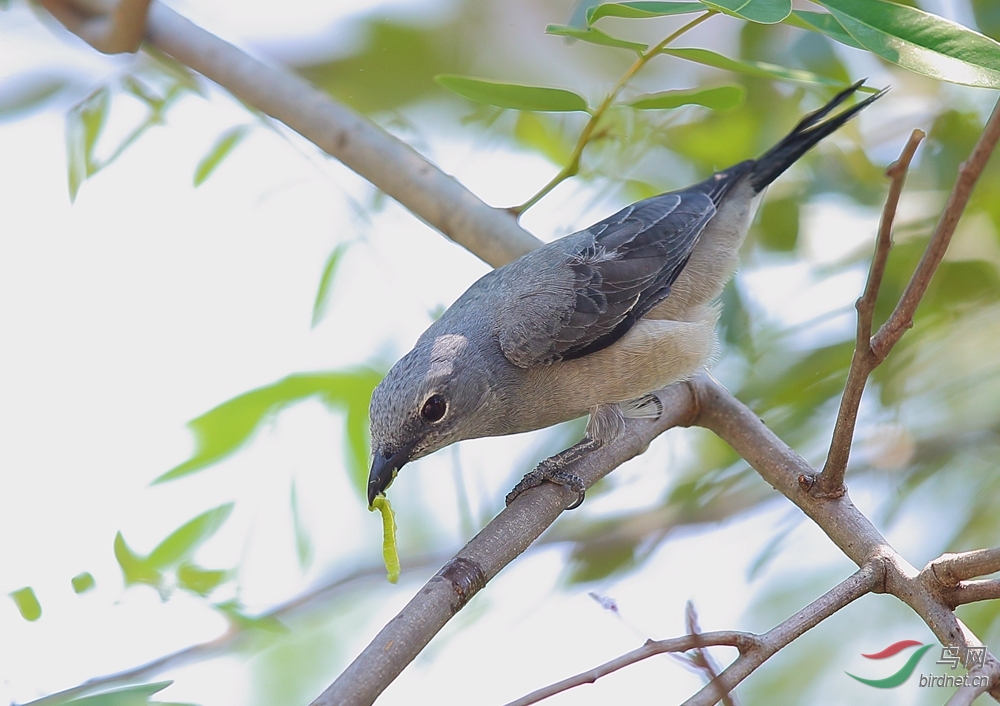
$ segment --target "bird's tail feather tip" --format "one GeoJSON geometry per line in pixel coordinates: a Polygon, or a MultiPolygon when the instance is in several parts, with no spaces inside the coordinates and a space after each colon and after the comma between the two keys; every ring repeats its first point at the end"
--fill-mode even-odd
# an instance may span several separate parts
{"type": "Polygon", "coordinates": [[[750,184],[758,194],[810,149],[888,91],[889,87],[884,88],[834,116],[826,119],[831,112],[862,87],[867,79],[860,80],[840,91],[825,105],[802,118],[790,133],[757,160],[750,174],[750,184]]]}

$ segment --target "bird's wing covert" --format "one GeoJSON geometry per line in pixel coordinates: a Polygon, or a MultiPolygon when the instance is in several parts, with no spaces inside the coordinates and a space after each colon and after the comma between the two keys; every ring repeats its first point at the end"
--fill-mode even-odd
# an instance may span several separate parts
{"type": "Polygon", "coordinates": [[[550,281],[536,291],[522,292],[512,301],[499,325],[499,342],[504,354],[513,364],[524,368],[582,357],[611,345],[625,334],[641,317],[666,298],[704,228],[716,211],[713,199],[702,191],[689,190],[660,195],[634,204],[585,231],[580,243],[559,266],[561,270],[554,278],[561,292],[553,292],[550,281]]]}

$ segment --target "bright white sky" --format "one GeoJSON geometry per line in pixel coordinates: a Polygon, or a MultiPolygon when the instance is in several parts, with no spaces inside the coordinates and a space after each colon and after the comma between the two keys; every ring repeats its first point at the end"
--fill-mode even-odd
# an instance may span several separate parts
{"type": "MultiPolygon", "coordinates": [[[[184,99],[169,115],[168,126],[150,131],[117,162],[83,185],[75,205],[67,197],[64,124],[67,106],[129,66],[129,59],[103,59],[72,38],[52,34],[20,2],[0,17],[0,91],[15,75],[72,69],[81,83],[75,98],[0,124],[0,325],[3,342],[0,387],[0,595],[30,584],[44,607],[41,620],[27,624],[8,600],[0,600],[0,702],[25,701],[219,635],[225,625],[207,607],[180,594],[165,603],[148,588],[123,589],[111,542],[120,529],[132,547],[145,553],[171,530],[207,508],[236,499],[234,516],[196,558],[208,567],[240,566],[240,597],[252,611],[265,610],[330,575],[379,560],[380,526],[348,484],[342,469],[341,420],[314,402],[288,409],[243,452],[208,472],[164,486],[148,487],[153,478],[187,457],[193,445],[184,423],[228,398],[297,371],[336,369],[400,356],[430,320],[428,312],[453,300],[486,267],[391,203],[367,225],[353,214],[348,198],[367,203],[372,189],[345,168],[317,156],[308,144],[257,128],[204,186],[192,188],[193,168],[221,132],[251,118],[219,90],[184,99]],[[358,240],[345,258],[326,320],[310,330],[311,307],[324,260],[337,243],[358,240]],[[316,548],[314,567],[303,575],[295,562],[288,489],[294,477],[316,548]],[[97,590],[74,596],[68,579],[84,569],[96,576],[97,590]]],[[[770,627],[743,614],[755,590],[745,573],[767,539],[796,514],[780,507],[711,534],[689,533],[658,550],[641,574],[582,588],[560,590],[561,549],[538,551],[504,572],[396,683],[379,703],[466,703],[473,684],[486,682],[505,700],[635,648],[646,638],[682,634],[684,601],[694,598],[705,629],[770,627]],[[587,589],[615,597],[626,621],[600,611],[587,589]]],[[[459,459],[475,511],[492,511],[543,440],[541,436],[472,442],[407,468],[392,489],[406,555],[407,532],[461,542],[451,466],[459,459]]],[[[448,3],[304,2],[241,2],[201,0],[176,7],[223,37],[257,51],[299,37],[302,52],[335,35],[349,47],[351,18],[369,12],[434,17],[448,12],[448,3]]],[[[554,168],[535,156],[492,149],[487,159],[472,130],[435,131],[433,110],[412,111],[435,160],[495,204],[524,200],[526,173],[543,184],[554,168]]],[[[798,323],[851,304],[863,275],[814,289],[805,266],[758,270],[748,281],[761,313],[798,323]]],[[[698,688],[699,679],[662,657],[550,703],[599,704],[657,694],[657,702],[678,702],[698,688]]],[[[166,674],[177,681],[161,698],[217,706],[257,703],[253,663],[229,657],[166,674]]],[[[663,465],[687,453],[678,433],[615,474],[616,493],[590,499],[581,512],[598,514],[650,503],[667,485],[663,465]]],[[[336,620],[337,664],[343,666],[413,593],[426,576],[405,576],[397,587],[384,586],[336,620]]],[[[831,581],[848,575],[851,566],[806,522],[785,540],[796,560],[778,560],[765,575],[771,580],[805,564],[830,568],[831,581]]],[[[528,224],[544,237],[555,235],[582,189],[565,189],[528,224]]],[[[857,211],[848,237],[839,231],[837,251],[816,251],[816,262],[832,261],[870,238],[874,214],[857,211]]],[[[823,244],[822,225],[845,214],[843,204],[819,204],[810,238],[823,244]]],[[[124,132],[133,116],[125,103],[113,115],[108,137],[124,132]]]]}

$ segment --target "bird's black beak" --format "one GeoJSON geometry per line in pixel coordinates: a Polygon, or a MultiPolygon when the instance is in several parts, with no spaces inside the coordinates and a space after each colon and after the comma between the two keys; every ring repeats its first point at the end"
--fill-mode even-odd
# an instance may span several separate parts
{"type": "Polygon", "coordinates": [[[376,496],[383,493],[391,484],[399,470],[407,462],[415,444],[411,443],[394,452],[382,449],[375,450],[368,482],[368,497],[369,507],[371,507],[376,496]]]}

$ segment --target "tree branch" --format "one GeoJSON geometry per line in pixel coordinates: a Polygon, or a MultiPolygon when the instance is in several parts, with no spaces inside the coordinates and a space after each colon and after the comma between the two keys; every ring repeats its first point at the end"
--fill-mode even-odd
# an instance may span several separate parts
{"type": "Polygon", "coordinates": [[[924,253],[893,312],[872,339],[871,346],[873,353],[880,362],[885,358],[907,329],[911,327],[913,315],[948,247],[977,182],[1000,138],[1000,101],[998,101],[968,159],[960,165],[957,179],[941,216],[924,253]]]}
{"type": "Polygon", "coordinates": [[[39,0],[40,4],[62,24],[97,50],[107,54],[128,53],[137,52],[144,37],[150,0],[39,0]]]}
{"type": "Polygon", "coordinates": [[[528,706],[580,685],[593,683],[604,676],[653,656],[665,653],[674,653],[714,646],[725,646],[736,647],[742,653],[754,647],[758,638],[751,633],[735,631],[717,631],[656,641],[649,639],[640,647],[615,659],[576,675],[537,690],[506,705],[509,706],[528,706]]]}
{"type": "Polygon", "coordinates": [[[964,581],[953,588],[950,603],[953,607],[970,603],[988,600],[1000,600],[1000,579],[989,579],[987,580],[964,581]]]}
{"type": "MultiPolygon", "coordinates": [[[[217,83],[245,103],[284,123],[402,204],[416,216],[494,267],[503,265],[539,246],[541,242],[521,228],[509,212],[488,206],[450,176],[366,118],[328,96],[294,74],[265,65],[234,46],[200,28],[156,0],[149,7],[146,29],[146,39],[165,53],[217,83]]],[[[129,13],[96,14],[108,6],[90,7],[82,0],[46,0],[45,5],[61,23],[93,46],[95,39],[86,29],[88,23],[101,22],[113,24],[129,13]]]]}
{"type": "Polygon", "coordinates": [[[729,692],[773,655],[812,628],[862,596],[878,589],[884,579],[884,564],[878,559],[862,567],[854,574],[777,626],[759,636],[753,649],[743,652],[719,677],[715,682],[709,684],[685,702],[682,706],[711,706],[719,701],[719,694],[729,692]]]}
{"type": "MultiPolygon", "coordinates": [[[[757,416],[708,375],[698,375],[692,382],[700,412],[697,424],[711,430],[725,441],[771,485],[795,504],[820,527],[847,556],[860,566],[881,560],[885,565],[884,583],[872,590],[878,593],[890,593],[911,607],[925,622],[942,644],[962,648],[983,647],[983,643],[955,616],[948,604],[948,595],[934,577],[933,583],[927,577],[933,573],[920,573],[885,540],[867,517],[854,506],[847,493],[831,498],[816,498],[809,492],[811,473],[808,463],[774,434],[757,416]]],[[[1000,701],[1000,661],[987,651],[985,668],[993,677],[989,693],[1000,701]]]]}
{"type": "Polygon", "coordinates": [[[899,158],[885,172],[891,181],[881,218],[868,278],[864,292],[855,304],[858,314],[856,343],[834,430],[827,461],[818,479],[814,495],[833,495],[843,492],[843,481],[850,452],[861,399],[868,377],[878,364],[870,345],[874,312],[892,241],[892,231],[899,200],[910,164],[917,148],[925,136],[921,130],[913,130],[899,158]]]}
{"type": "Polygon", "coordinates": [[[857,303],[859,313],[857,342],[826,465],[810,490],[817,497],[828,497],[843,492],[843,483],[861,397],[868,376],[884,360],[912,323],[914,313],[947,249],[976,184],[1000,138],[1000,101],[998,101],[968,159],[962,164],[947,203],[922,257],[892,313],[875,335],[871,336],[872,316],[891,240],[891,225],[909,161],[923,136],[917,129],[913,132],[900,158],[887,172],[892,181],[877,239],[876,250],[864,296],[857,303]]]}
{"type": "MultiPolygon", "coordinates": [[[[712,655],[701,645],[692,650],[692,655],[684,655],[692,667],[707,675],[709,684],[716,683],[717,690],[722,706],[737,706],[736,700],[730,691],[722,690],[721,685],[717,683],[721,671],[712,655]]],[[[689,600],[686,605],[685,614],[687,630],[690,635],[697,635],[702,634],[693,602],[689,600]]]]}
{"type": "Polygon", "coordinates": [[[876,588],[882,580],[880,562],[872,562],[797,613],[763,635],[734,631],[723,631],[691,634],[682,637],[659,641],[649,640],[641,647],[594,668],[538,690],[506,706],[527,706],[577,686],[591,683],[608,674],[653,656],[667,652],[684,652],[712,646],[729,646],[738,648],[740,655],[727,669],[686,702],[684,706],[711,705],[723,699],[736,685],[782,648],[847,605],[876,588]]]}
{"type": "Polygon", "coordinates": [[[953,587],[958,585],[960,581],[987,575],[1000,571],[1000,547],[991,548],[952,554],[946,554],[930,563],[925,571],[929,569],[940,583],[947,587],[953,587]]]}

